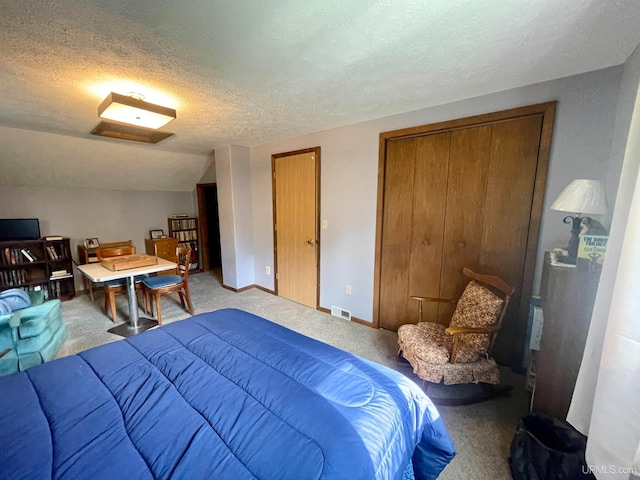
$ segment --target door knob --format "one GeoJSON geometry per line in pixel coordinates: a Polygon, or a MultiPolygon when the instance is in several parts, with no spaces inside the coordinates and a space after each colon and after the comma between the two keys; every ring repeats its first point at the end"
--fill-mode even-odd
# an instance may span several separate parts
{"type": "Polygon", "coordinates": [[[311,246],[315,245],[314,244],[314,240],[312,239],[308,239],[306,243],[311,246]]]}

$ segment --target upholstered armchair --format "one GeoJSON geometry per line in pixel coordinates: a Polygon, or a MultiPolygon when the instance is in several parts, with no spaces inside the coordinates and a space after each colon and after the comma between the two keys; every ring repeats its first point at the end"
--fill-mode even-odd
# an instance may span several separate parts
{"type": "Polygon", "coordinates": [[[4,375],[18,371],[22,371],[33,366],[52,360],[67,336],[62,317],[60,300],[56,299],[0,315],[0,375],[4,375]]]}
{"type": "Polygon", "coordinates": [[[490,356],[505,315],[509,301],[515,289],[496,276],[477,274],[466,268],[462,272],[472,279],[458,301],[447,299],[414,296],[410,298],[419,302],[419,323],[403,325],[398,329],[399,354],[407,360],[413,368],[414,373],[427,382],[439,383],[443,381],[445,385],[482,382],[489,384],[498,384],[500,380],[499,371],[495,361],[490,356]],[[448,327],[433,322],[423,321],[422,314],[422,303],[431,301],[454,303],[456,307],[448,327]]]}

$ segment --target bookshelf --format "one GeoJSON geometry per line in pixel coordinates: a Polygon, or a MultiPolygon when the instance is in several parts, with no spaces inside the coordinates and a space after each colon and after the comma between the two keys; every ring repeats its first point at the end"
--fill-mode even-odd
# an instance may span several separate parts
{"type": "Polygon", "coordinates": [[[192,254],[190,273],[201,272],[199,249],[199,239],[198,220],[194,217],[170,217],[168,220],[169,236],[178,239],[178,246],[187,246],[191,248],[192,254]]]}
{"type": "Polygon", "coordinates": [[[42,291],[45,300],[58,298],[64,301],[74,298],[75,294],[74,278],[69,240],[68,238],[62,238],[58,240],[48,240],[44,239],[0,242],[0,291],[12,288],[21,288],[26,291],[42,291]]]}

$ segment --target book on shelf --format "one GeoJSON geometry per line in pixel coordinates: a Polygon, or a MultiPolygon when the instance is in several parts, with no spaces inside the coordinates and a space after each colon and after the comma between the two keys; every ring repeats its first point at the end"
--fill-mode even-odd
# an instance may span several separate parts
{"type": "Polygon", "coordinates": [[[43,238],[47,241],[53,241],[62,240],[63,238],[63,236],[56,235],[52,235],[50,236],[46,236],[43,238]]]}
{"type": "Polygon", "coordinates": [[[602,266],[604,261],[608,237],[607,235],[590,235],[586,234],[580,236],[580,240],[577,253],[576,268],[581,271],[598,272],[602,272],[602,266]]]}
{"type": "Polygon", "coordinates": [[[68,273],[64,275],[50,276],[49,280],[53,281],[54,280],[59,280],[68,278],[72,278],[72,275],[68,273]]]}
{"type": "Polygon", "coordinates": [[[35,258],[31,256],[30,252],[25,248],[23,248],[20,250],[25,259],[29,262],[34,262],[35,260],[35,258]]]}
{"type": "Polygon", "coordinates": [[[55,270],[51,272],[51,276],[55,276],[68,275],[69,273],[66,269],[63,269],[59,270],[55,270]]]}
{"type": "Polygon", "coordinates": [[[51,260],[57,260],[60,258],[57,253],[56,249],[52,246],[47,246],[46,248],[48,253],[51,260]]]}

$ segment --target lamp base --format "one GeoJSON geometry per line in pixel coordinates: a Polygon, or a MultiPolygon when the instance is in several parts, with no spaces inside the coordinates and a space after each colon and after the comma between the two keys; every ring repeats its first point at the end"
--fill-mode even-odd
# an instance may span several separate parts
{"type": "Polygon", "coordinates": [[[566,258],[573,260],[569,262],[560,262],[563,263],[570,263],[575,264],[580,240],[579,237],[581,222],[581,218],[578,213],[576,216],[568,216],[563,219],[563,223],[572,223],[571,236],[568,245],[567,250],[568,254],[566,258]]]}
{"type": "Polygon", "coordinates": [[[575,265],[577,261],[577,257],[572,257],[568,256],[564,257],[565,256],[558,256],[560,257],[556,257],[556,261],[559,263],[574,265],[575,265]]]}

